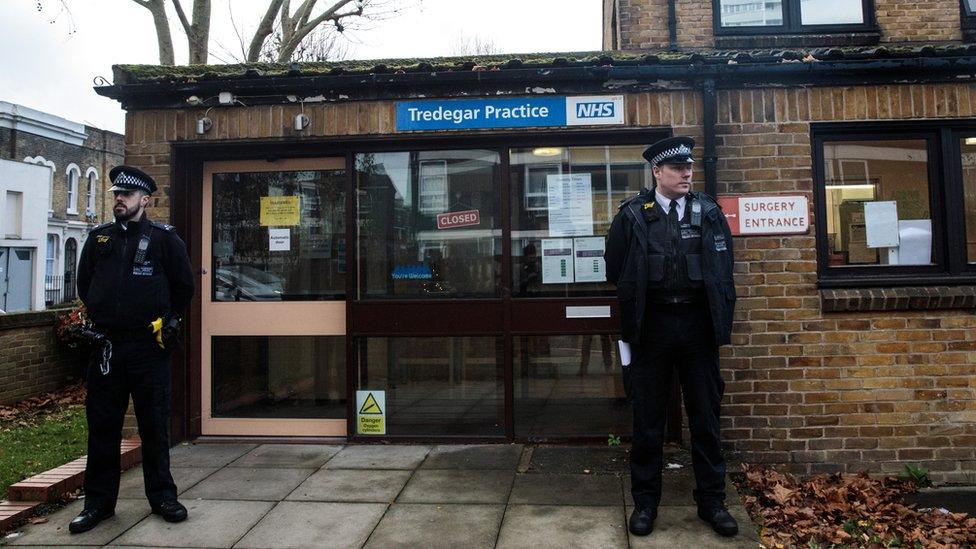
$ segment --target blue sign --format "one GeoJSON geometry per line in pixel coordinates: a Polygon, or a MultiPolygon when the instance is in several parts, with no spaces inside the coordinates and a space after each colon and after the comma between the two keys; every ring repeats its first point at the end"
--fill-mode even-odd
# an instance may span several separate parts
{"type": "Polygon", "coordinates": [[[558,96],[532,96],[463,100],[441,100],[397,102],[397,131],[420,131],[464,129],[511,128],[524,127],[561,127],[565,126],[624,124],[623,96],[562,97],[558,96]]]}

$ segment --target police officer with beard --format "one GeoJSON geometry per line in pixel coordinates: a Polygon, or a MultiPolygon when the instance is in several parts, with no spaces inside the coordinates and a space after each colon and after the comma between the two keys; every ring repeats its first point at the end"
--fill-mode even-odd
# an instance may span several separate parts
{"type": "Polygon", "coordinates": [[[734,298],[732,237],[725,216],[710,196],[691,191],[693,139],[686,137],[672,137],[653,144],[642,154],[652,167],[656,188],[644,190],[622,204],[608,231],[605,255],[608,280],[617,286],[623,341],[630,345],[632,357],[627,383],[634,410],[634,430],[631,457],[632,496],[636,507],[629,520],[629,530],[636,535],[648,535],[652,531],[661,497],[664,428],[673,375],[678,375],[689,423],[696,487],[694,494],[699,516],[721,535],[734,536],[739,528],[724,505],[725,463],[720,446],[720,405],[725,385],[719,371],[719,346],[730,343],[734,298]]]}
{"type": "Polygon", "coordinates": [[[186,508],[177,501],[177,489],[170,472],[169,451],[170,375],[170,352],[177,343],[181,316],[190,302],[194,289],[193,277],[185,245],[170,226],[148,219],[144,211],[157,187],[152,178],[134,167],[119,166],[111,170],[115,221],[94,228],[85,242],[78,271],[78,292],[98,333],[102,334],[111,343],[100,364],[95,360],[87,372],[88,455],[84,482],[85,508],[69,525],[70,533],[86,532],[114,514],[120,479],[120,444],[124,416],[131,394],[141,438],[145,491],[153,513],[170,522],[180,522],[187,517],[186,508]]]}

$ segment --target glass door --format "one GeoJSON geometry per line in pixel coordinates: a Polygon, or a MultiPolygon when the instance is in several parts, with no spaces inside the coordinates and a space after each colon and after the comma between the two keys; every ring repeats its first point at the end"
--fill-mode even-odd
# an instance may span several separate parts
{"type": "Polygon", "coordinates": [[[346,282],[345,231],[346,182],[345,158],[264,161],[212,162],[204,165],[203,191],[201,313],[202,435],[255,435],[344,436],[346,432],[346,282]]]}
{"type": "Polygon", "coordinates": [[[495,150],[475,149],[364,153],[356,155],[357,269],[357,294],[351,302],[350,337],[355,337],[356,389],[382,392],[385,400],[386,428],[382,436],[458,436],[468,438],[502,438],[506,436],[505,392],[506,352],[504,335],[502,214],[506,191],[501,181],[501,153],[495,150]]]}

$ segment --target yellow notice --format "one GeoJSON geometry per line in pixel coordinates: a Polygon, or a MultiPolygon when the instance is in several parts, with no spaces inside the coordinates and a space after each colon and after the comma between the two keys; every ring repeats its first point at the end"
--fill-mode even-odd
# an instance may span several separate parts
{"type": "Polygon", "coordinates": [[[385,434],[385,391],[357,391],[357,428],[359,434],[376,435],[381,435],[385,434]]]}
{"type": "Polygon", "coordinates": [[[260,198],[260,226],[275,226],[279,227],[290,226],[296,226],[300,224],[300,196],[265,196],[260,198]]]}

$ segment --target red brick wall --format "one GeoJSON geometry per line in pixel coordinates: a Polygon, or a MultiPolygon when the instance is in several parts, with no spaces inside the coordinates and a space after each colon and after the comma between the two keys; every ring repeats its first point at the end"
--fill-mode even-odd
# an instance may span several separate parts
{"type": "Polygon", "coordinates": [[[927,2],[914,2],[903,0],[875,0],[875,8],[877,24],[882,29],[882,42],[921,42],[962,40],[959,2],[952,0],[935,0],[927,2]]]}
{"type": "Polygon", "coordinates": [[[16,313],[0,316],[0,404],[8,405],[26,398],[62,387],[80,376],[85,364],[85,357],[81,354],[68,349],[59,344],[54,334],[54,313],[50,311],[31,313],[16,313]]]}

